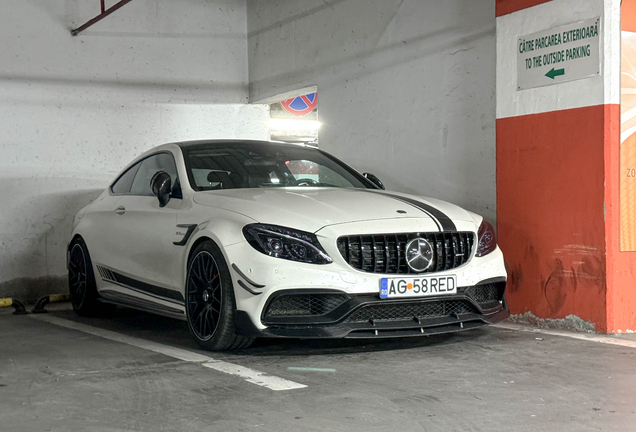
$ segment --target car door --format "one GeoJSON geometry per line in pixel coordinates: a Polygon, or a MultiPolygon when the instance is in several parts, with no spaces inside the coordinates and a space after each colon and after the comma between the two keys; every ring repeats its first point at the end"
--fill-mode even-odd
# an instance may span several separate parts
{"type": "Polygon", "coordinates": [[[181,301],[178,247],[173,244],[173,236],[177,222],[177,212],[182,203],[180,187],[173,155],[169,152],[162,152],[150,156],[141,161],[127,193],[123,193],[112,209],[112,223],[109,229],[106,248],[111,251],[107,265],[119,284],[129,290],[131,295],[181,301]],[[170,201],[162,208],[157,198],[151,191],[150,180],[159,171],[164,171],[170,174],[173,186],[170,201]]]}

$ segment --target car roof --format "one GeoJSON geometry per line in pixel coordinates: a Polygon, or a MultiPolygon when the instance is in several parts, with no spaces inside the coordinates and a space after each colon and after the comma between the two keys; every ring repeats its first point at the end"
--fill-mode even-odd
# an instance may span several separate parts
{"type": "Polygon", "coordinates": [[[269,140],[229,139],[210,139],[206,140],[198,140],[182,141],[165,143],[149,149],[131,161],[118,175],[118,176],[131,166],[153,154],[168,150],[175,150],[180,147],[182,151],[193,150],[197,148],[221,147],[234,146],[262,147],[269,146],[292,146],[318,150],[317,145],[312,145],[301,143],[293,143],[269,140]]]}
{"type": "Polygon", "coordinates": [[[190,149],[196,147],[213,147],[217,146],[221,147],[229,145],[241,144],[251,146],[269,146],[273,145],[282,146],[295,146],[311,148],[315,148],[318,146],[301,143],[293,143],[278,141],[234,139],[218,139],[214,140],[198,140],[177,142],[173,143],[184,149],[190,149]]]}

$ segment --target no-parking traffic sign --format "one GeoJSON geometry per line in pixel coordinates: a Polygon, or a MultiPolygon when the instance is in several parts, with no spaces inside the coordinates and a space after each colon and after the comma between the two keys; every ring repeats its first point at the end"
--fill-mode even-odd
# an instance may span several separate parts
{"type": "Polygon", "coordinates": [[[288,112],[294,115],[300,116],[305,115],[309,113],[315,109],[317,105],[317,93],[315,92],[313,93],[288,99],[280,102],[281,106],[288,112]]]}

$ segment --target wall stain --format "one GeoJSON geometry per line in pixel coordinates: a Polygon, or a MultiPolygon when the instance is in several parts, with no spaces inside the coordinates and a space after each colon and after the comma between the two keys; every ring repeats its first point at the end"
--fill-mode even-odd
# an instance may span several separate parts
{"type": "Polygon", "coordinates": [[[601,257],[597,256],[585,256],[582,261],[582,263],[579,267],[577,273],[579,278],[588,280],[593,284],[597,286],[599,291],[605,291],[606,285],[606,272],[605,263],[601,257]]]}
{"type": "Polygon", "coordinates": [[[510,268],[506,287],[506,291],[512,293],[517,292],[520,288],[523,282],[523,271],[521,265],[517,265],[510,268]]]}
{"type": "Polygon", "coordinates": [[[542,291],[550,309],[550,314],[555,314],[562,308],[567,296],[565,288],[565,278],[563,262],[556,257],[553,261],[552,270],[546,281],[542,285],[542,291]]]}
{"type": "Polygon", "coordinates": [[[541,283],[543,295],[547,302],[551,314],[557,314],[563,306],[569,294],[583,288],[590,289],[595,289],[601,292],[605,290],[606,285],[606,281],[605,277],[606,273],[604,263],[600,257],[588,255],[582,257],[579,266],[572,266],[566,270],[563,261],[558,258],[554,258],[550,266],[551,271],[546,280],[542,278],[541,283]]]}
{"type": "Polygon", "coordinates": [[[510,265],[508,283],[505,289],[512,294],[518,292],[522,287],[524,280],[524,267],[529,268],[536,267],[538,262],[538,254],[533,244],[526,242],[526,245],[524,249],[524,261],[515,265],[510,265]]]}
{"type": "Polygon", "coordinates": [[[573,289],[573,291],[576,291],[578,286],[578,278],[579,280],[578,274],[575,270],[574,267],[571,267],[570,274],[570,279],[573,289]]]}

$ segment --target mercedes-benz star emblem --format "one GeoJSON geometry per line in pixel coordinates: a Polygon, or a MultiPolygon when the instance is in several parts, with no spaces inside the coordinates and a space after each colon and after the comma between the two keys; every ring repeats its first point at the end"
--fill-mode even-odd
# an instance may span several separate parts
{"type": "Polygon", "coordinates": [[[409,267],[416,272],[422,272],[428,269],[433,263],[433,248],[430,242],[425,239],[417,237],[406,244],[406,260],[409,267]]]}

